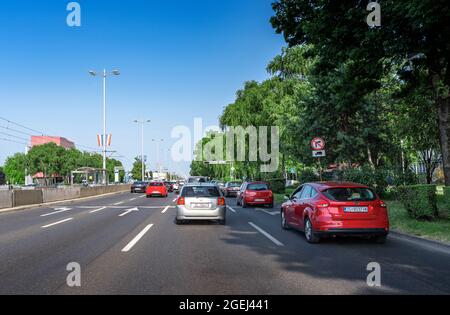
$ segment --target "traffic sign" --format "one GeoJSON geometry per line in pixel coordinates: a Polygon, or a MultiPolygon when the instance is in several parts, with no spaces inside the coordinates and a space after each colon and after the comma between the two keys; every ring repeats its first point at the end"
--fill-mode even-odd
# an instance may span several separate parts
{"type": "Polygon", "coordinates": [[[325,149],[326,142],[325,141],[323,138],[315,137],[311,142],[311,147],[313,151],[321,151],[325,149]]]}
{"type": "Polygon", "coordinates": [[[313,154],[312,152],[314,158],[318,158],[325,157],[326,155],[326,151],[324,150],[315,150],[314,152],[313,150],[313,154]]]}

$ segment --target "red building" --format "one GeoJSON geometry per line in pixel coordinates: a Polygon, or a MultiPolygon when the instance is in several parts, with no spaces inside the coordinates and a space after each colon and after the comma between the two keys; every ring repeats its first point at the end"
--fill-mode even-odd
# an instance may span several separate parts
{"type": "Polygon", "coordinates": [[[72,142],[63,137],[42,136],[31,136],[31,145],[32,147],[41,145],[49,143],[54,143],[58,145],[67,149],[70,149],[75,148],[75,143],[72,142]]]}

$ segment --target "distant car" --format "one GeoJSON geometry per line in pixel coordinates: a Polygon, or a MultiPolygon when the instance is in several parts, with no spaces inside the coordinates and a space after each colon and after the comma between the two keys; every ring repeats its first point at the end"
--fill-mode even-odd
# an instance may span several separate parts
{"type": "Polygon", "coordinates": [[[268,183],[262,182],[247,182],[242,185],[237,195],[237,205],[245,208],[248,206],[267,206],[273,209],[274,205],[274,198],[273,193],[268,183]]]}
{"type": "Polygon", "coordinates": [[[173,190],[174,192],[173,185],[171,182],[167,181],[163,183],[167,186],[166,187],[168,192],[173,192],[173,190]]]}
{"type": "Polygon", "coordinates": [[[177,214],[175,220],[176,224],[181,224],[188,220],[217,220],[219,224],[226,225],[226,204],[225,199],[217,186],[213,184],[204,184],[200,183],[198,184],[189,184],[184,186],[177,201],[177,214]]]}
{"type": "Polygon", "coordinates": [[[322,183],[310,183],[300,186],[281,207],[281,224],[284,229],[294,228],[305,232],[306,240],[310,243],[318,243],[322,237],[343,235],[364,236],[369,236],[378,243],[385,243],[390,227],[386,204],[379,198],[373,190],[366,186],[353,183],[345,183],[326,182],[322,183]]]}
{"type": "Polygon", "coordinates": [[[188,178],[188,184],[201,183],[206,183],[208,182],[208,178],[203,176],[195,176],[188,178]]]}
{"type": "Polygon", "coordinates": [[[239,191],[242,184],[243,183],[237,182],[227,182],[224,187],[224,193],[225,197],[236,197],[239,191]]]}
{"type": "Polygon", "coordinates": [[[139,181],[135,181],[131,186],[131,193],[145,193],[148,184],[147,182],[139,181]]]}
{"type": "Polygon", "coordinates": [[[147,186],[146,193],[147,198],[156,197],[168,197],[168,191],[166,186],[164,182],[152,182],[147,186]]]}
{"type": "Polygon", "coordinates": [[[174,182],[173,185],[173,189],[176,193],[177,191],[178,193],[180,186],[178,182],[174,182]]]}

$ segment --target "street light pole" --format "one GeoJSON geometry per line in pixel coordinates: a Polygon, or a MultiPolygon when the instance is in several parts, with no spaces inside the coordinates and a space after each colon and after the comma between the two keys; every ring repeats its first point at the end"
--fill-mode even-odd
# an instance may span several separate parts
{"type": "Polygon", "coordinates": [[[148,120],[146,120],[138,121],[140,120],[136,120],[133,122],[141,124],[141,159],[142,177],[142,181],[145,181],[145,170],[144,153],[144,125],[145,123],[149,123],[152,121],[148,120]]]}
{"type": "Polygon", "coordinates": [[[157,144],[157,154],[158,168],[158,172],[160,175],[161,171],[160,154],[160,143],[164,142],[164,139],[156,140],[158,139],[152,139],[152,142],[156,142],[157,144]]]}
{"type": "MultiPolygon", "coordinates": [[[[106,175],[106,156],[107,150],[106,123],[106,78],[108,75],[106,68],[103,71],[103,134],[101,138],[103,143],[102,148],[103,165],[103,169],[102,173],[103,175],[102,182],[105,186],[107,184],[106,175]]],[[[120,71],[118,70],[112,70],[111,74],[116,76],[120,75],[120,71]]],[[[96,76],[98,74],[94,71],[90,70],[89,72],[92,76],[96,76]]]]}

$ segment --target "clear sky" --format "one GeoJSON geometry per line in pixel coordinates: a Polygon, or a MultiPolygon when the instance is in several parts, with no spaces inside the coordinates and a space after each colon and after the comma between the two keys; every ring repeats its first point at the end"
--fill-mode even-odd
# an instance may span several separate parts
{"type": "MultiPolygon", "coordinates": [[[[148,140],[163,137],[168,142],[164,145],[165,157],[169,160],[168,150],[175,139],[169,138],[173,126],[184,125],[193,128],[193,117],[202,117],[205,125],[217,124],[222,109],[234,100],[236,91],[248,80],[263,80],[267,78],[266,65],[285,46],[281,35],[276,35],[269,22],[273,13],[270,0],[179,0],[175,1],[137,0],[118,1],[106,0],[80,0],[83,26],[71,29],[66,23],[68,0],[23,0],[18,1],[2,1],[0,8],[0,116],[52,135],[64,136],[79,145],[96,147],[96,136],[102,130],[102,102],[101,79],[89,76],[87,70],[120,69],[121,76],[108,79],[108,131],[114,135],[111,150],[117,150],[127,168],[131,167],[133,157],[140,154],[140,128],[131,122],[136,119],[151,119],[153,123],[146,127],[146,153],[149,157],[149,164],[154,168],[156,157],[156,146],[148,140]]],[[[0,166],[8,155],[24,151],[23,145],[0,141],[0,166]]],[[[185,174],[188,170],[188,163],[181,164],[165,161],[172,170],[185,174]]],[[[1,120],[0,126],[6,126],[1,120]]]]}

